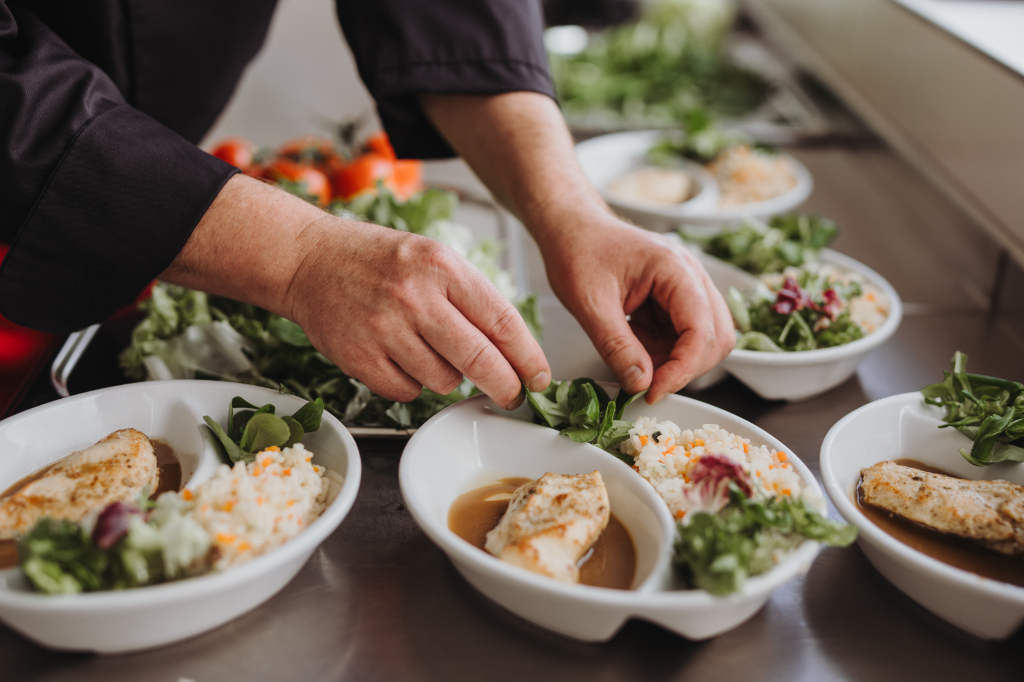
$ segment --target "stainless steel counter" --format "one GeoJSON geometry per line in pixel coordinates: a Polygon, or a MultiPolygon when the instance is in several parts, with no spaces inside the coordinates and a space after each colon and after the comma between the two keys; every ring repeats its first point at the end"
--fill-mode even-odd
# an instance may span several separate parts
{"type": "MultiPolygon", "coordinates": [[[[550,634],[505,612],[474,591],[420,531],[405,510],[396,484],[401,441],[362,441],[364,476],[355,507],[336,533],[328,539],[290,585],[263,606],[218,629],[194,639],[152,651],[112,657],[50,652],[0,626],[0,680],[177,680],[180,676],[202,682],[233,680],[587,680],[951,680],[1019,680],[1024,669],[1024,631],[1001,643],[982,642],[959,632],[915,604],[878,575],[857,548],[823,550],[806,577],[787,583],[749,622],[711,641],[691,643],[650,624],[631,622],[605,644],[581,644],[550,634]]],[[[1014,313],[988,315],[984,308],[997,250],[960,212],[883,147],[854,150],[820,149],[797,152],[816,175],[817,189],[809,206],[840,221],[843,232],[835,247],[865,262],[889,278],[907,301],[906,317],[896,337],[865,361],[856,377],[813,401],[789,404],[763,401],[732,379],[698,396],[753,421],[784,441],[818,473],[818,448],[827,429],[845,413],[872,399],[918,388],[938,377],[956,348],[966,351],[977,371],[1024,378],[1024,329],[1014,313]]],[[[558,375],[593,365],[595,358],[575,324],[548,297],[546,345],[558,375]]],[[[42,385],[32,399],[48,398],[42,385]]]]}

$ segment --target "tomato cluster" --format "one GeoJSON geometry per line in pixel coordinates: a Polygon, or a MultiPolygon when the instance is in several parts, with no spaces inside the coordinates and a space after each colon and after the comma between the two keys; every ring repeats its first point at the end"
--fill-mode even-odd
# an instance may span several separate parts
{"type": "Polygon", "coordinates": [[[329,139],[311,136],[291,140],[276,150],[258,151],[254,144],[242,138],[226,138],[212,149],[213,155],[237,167],[247,174],[273,182],[324,207],[333,199],[349,199],[364,192],[375,191],[380,182],[402,200],[422,190],[422,163],[417,160],[398,159],[385,133],[381,131],[371,136],[353,151],[347,152],[329,139]]]}

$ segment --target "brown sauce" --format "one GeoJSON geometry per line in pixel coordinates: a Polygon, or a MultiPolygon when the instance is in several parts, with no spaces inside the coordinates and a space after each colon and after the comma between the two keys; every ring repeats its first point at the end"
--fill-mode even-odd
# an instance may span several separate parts
{"type": "MultiPolygon", "coordinates": [[[[180,462],[172,447],[164,441],[153,438],[152,442],[157,462],[158,474],[158,480],[156,488],[150,499],[154,498],[167,491],[178,491],[181,486],[182,471],[180,462]]],[[[13,495],[31,483],[45,476],[60,460],[20,479],[10,486],[0,494],[0,499],[13,495]]],[[[17,545],[16,541],[12,539],[0,540],[0,570],[13,567],[18,564],[17,545]]]]}
{"type": "MultiPolygon", "coordinates": [[[[618,589],[631,589],[634,580],[636,565],[636,552],[632,538],[623,524],[612,513],[607,527],[601,534],[592,547],[580,560],[580,584],[618,589]]],[[[511,494],[520,486],[530,480],[525,478],[504,478],[493,484],[474,489],[458,497],[449,509],[448,524],[450,529],[462,538],[484,551],[487,533],[496,526],[507,509],[511,494]]]]}
{"type": "MultiPolygon", "coordinates": [[[[857,508],[877,526],[891,536],[908,546],[949,565],[991,579],[1024,587],[1024,557],[1000,554],[971,541],[935,531],[896,516],[885,510],[862,502],[859,484],[854,498],[857,508]]],[[[895,463],[929,472],[952,476],[946,472],[910,459],[895,459],[895,463]]]]}

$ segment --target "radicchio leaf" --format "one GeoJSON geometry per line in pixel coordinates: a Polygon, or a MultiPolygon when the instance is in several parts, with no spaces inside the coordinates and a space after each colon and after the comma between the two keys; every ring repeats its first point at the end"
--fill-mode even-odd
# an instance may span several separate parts
{"type": "Polygon", "coordinates": [[[134,505],[119,502],[115,502],[108,505],[102,510],[97,518],[92,535],[93,544],[102,549],[109,549],[119,541],[128,531],[131,519],[142,514],[141,510],[134,505]]]}

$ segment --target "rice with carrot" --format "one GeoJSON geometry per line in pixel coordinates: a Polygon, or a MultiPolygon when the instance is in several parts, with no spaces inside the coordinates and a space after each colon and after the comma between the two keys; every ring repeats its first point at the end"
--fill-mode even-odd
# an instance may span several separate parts
{"type": "Polygon", "coordinates": [[[214,549],[212,568],[219,569],[246,561],[286,542],[319,516],[325,507],[328,487],[324,467],[312,463],[313,454],[298,443],[282,450],[273,446],[259,453],[251,463],[238,462],[232,467],[221,465],[212,477],[195,488],[182,491],[181,497],[192,504],[191,516],[207,533],[214,549]]]}
{"type": "Polygon", "coordinates": [[[800,477],[784,452],[756,444],[715,424],[707,424],[695,429],[682,429],[672,421],[659,421],[650,417],[640,417],[629,432],[629,438],[619,447],[623,453],[634,458],[634,469],[650,483],[667,504],[674,517],[679,521],[697,511],[717,512],[729,501],[727,480],[749,480],[753,499],[764,499],[771,496],[802,498],[809,494],[800,477]],[[704,476],[710,467],[725,468],[736,467],[744,473],[740,476],[704,476]]]}

